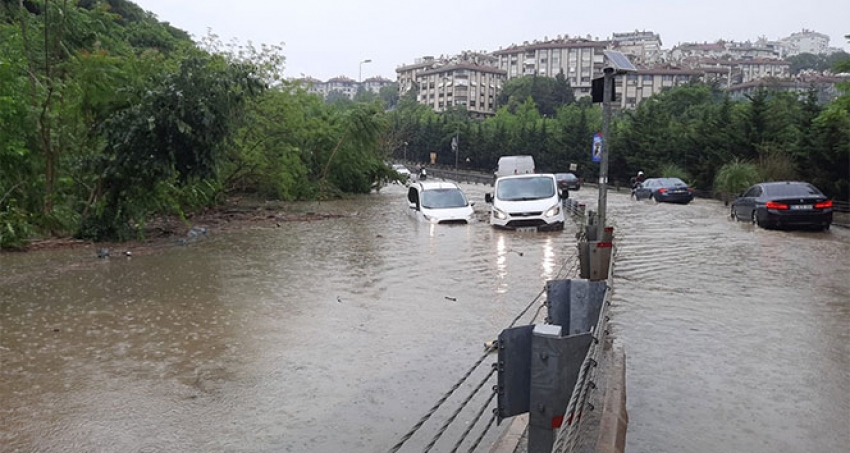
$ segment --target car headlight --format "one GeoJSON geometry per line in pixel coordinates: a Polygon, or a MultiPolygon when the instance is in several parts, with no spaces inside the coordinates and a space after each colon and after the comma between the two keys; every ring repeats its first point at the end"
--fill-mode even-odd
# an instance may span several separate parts
{"type": "Polygon", "coordinates": [[[493,216],[497,219],[502,220],[506,220],[508,215],[504,212],[496,208],[493,208],[492,213],[493,211],[493,216]]]}
{"type": "Polygon", "coordinates": [[[560,212],[560,205],[555,205],[550,208],[544,213],[544,216],[548,217],[552,217],[557,216],[560,212]]]}

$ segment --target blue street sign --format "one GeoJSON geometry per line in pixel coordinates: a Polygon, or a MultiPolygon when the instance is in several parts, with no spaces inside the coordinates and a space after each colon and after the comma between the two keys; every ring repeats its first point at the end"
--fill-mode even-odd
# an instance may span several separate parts
{"type": "Polygon", "coordinates": [[[602,148],[603,138],[601,132],[596,132],[593,137],[592,158],[592,162],[601,162],[602,158],[602,148]]]}

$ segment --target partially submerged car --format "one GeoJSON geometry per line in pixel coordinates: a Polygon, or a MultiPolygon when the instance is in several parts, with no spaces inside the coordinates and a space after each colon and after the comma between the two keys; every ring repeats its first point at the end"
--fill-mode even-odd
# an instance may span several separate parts
{"type": "Polygon", "coordinates": [[[829,199],[816,187],[806,182],[792,181],[758,183],[748,189],[732,202],[730,215],[733,219],[750,221],[755,225],[764,228],[802,227],[828,230],[833,220],[833,202],[829,199]]]}
{"type": "Polygon", "coordinates": [[[468,200],[466,196],[456,184],[450,182],[436,181],[419,181],[411,184],[408,190],[408,214],[421,221],[438,224],[465,224],[474,222],[476,218],[472,204],[468,200]]]}
{"type": "Polygon", "coordinates": [[[634,190],[634,195],[637,200],[647,199],[654,200],[658,202],[664,202],[688,204],[694,199],[694,189],[679,178],[650,178],[639,184],[634,190]]]}
{"type": "Polygon", "coordinates": [[[579,190],[581,186],[580,180],[575,174],[571,173],[556,173],[555,176],[560,190],[579,190]]]}

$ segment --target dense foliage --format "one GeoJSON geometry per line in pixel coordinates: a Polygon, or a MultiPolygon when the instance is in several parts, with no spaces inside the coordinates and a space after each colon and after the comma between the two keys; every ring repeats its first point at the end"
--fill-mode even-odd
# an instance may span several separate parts
{"type": "MultiPolygon", "coordinates": [[[[803,179],[812,182],[832,197],[847,200],[850,193],[850,87],[844,85],[844,95],[828,105],[819,105],[814,91],[800,99],[796,94],[759,90],[746,101],[734,102],[714,87],[695,83],[661,93],[640,104],[636,110],[616,113],[610,139],[612,150],[609,173],[611,178],[624,182],[642,169],[649,176],[677,176],[701,189],[722,192],[740,191],[740,185],[765,180],[803,179]],[[741,177],[742,169],[751,173],[741,177]],[[730,164],[725,174],[720,170],[730,164]]],[[[598,174],[598,165],[590,162],[592,135],[601,129],[601,108],[581,102],[567,102],[556,107],[554,115],[543,115],[529,87],[534,86],[534,78],[528,77],[509,83],[513,94],[502,96],[508,100],[495,116],[482,121],[471,120],[462,109],[439,115],[418,104],[410,97],[401,100],[397,109],[390,116],[389,149],[396,157],[425,162],[435,153],[437,164],[453,165],[455,160],[451,147],[451,137],[460,136],[459,163],[472,169],[491,171],[501,155],[531,154],[540,171],[563,172],[576,163],[581,176],[589,180],[598,174]],[[530,93],[521,103],[517,97],[520,93],[530,93]]]]}
{"type": "Polygon", "coordinates": [[[124,239],[141,234],[150,218],[160,214],[182,215],[214,204],[230,192],[249,192],[273,199],[292,200],[369,192],[377,182],[393,176],[384,164],[381,143],[386,125],[381,101],[331,105],[280,79],[284,62],[279,46],[223,44],[213,34],[195,45],[186,33],[156,19],[128,0],[55,0],[33,1],[1,0],[0,5],[0,248],[19,247],[36,235],[69,234],[97,239],[124,239]]]}

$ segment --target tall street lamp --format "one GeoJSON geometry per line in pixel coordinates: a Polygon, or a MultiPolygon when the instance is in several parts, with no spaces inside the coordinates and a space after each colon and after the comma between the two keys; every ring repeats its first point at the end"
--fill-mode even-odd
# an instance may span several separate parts
{"type": "Polygon", "coordinates": [[[371,63],[372,61],[371,59],[368,59],[360,61],[359,66],[358,84],[361,84],[362,82],[362,65],[365,63],[371,63]]]}

